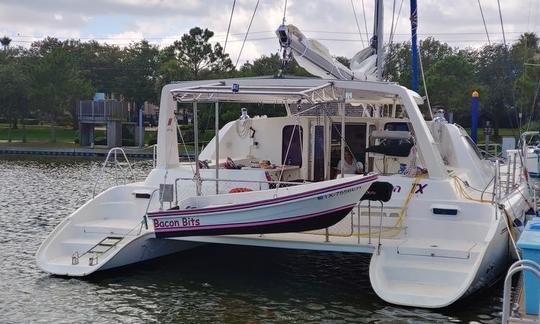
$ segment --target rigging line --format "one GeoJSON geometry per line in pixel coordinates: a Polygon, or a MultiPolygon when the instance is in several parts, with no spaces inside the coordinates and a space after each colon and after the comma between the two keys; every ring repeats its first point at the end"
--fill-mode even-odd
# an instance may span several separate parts
{"type": "Polygon", "coordinates": [[[236,0],[233,0],[233,4],[230,17],[225,40],[223,49],[223,53],[225,53],[226,45],[227,47],[228,38],[230,33],[230,29],[233,17],[234,10],[235,8],[236,0]]]}
{"type": "Polygon", "coordinates": [[[354,0],[349,1],[351,2],[352,9],[358,31],[362,44],[363,47],[365,47],[364,41],[363,38],[359,24],[356,13],[354,4],[354,0]]]}
{"type": "Polygon", "coordinates": [[[430,115],[433,121],[433,112],[430,103],[425,77],[422,60],[422,54],[420,49],[421,47],[420,45],[418,48],[418,55],[420,66],[421,74],[423,82],[424,90],[426,97],[427,102],[430,115]]]}
{"type": "Polygon", "coordinates": [[[491,41],[489,35],[486,23],[483,11],[480,0],[478,0],[478,3],[482,19],[486,34],[488,40],[488,44],[491,45],[491,41]]]}
{"type": "Polygon", "coordinates": [[[536,105],[536,101],[538,97],[538,93],[540,92],[540,78],[538,81],[536,90],[533,102],[532,103],[531,112],[529,117],[529,121],[527,127],[527,131],[529,131],[529,128],[531,124],[534,114],[535,107],[536,105]]]}
{"type": "MultiPolygon", "coordinates": [[[[502,33],[503,41],[505,52],[505,56],[504,58],[506,62],[507,67],[510,71],[511,68],[508,55],[508,48],[505,35],[504,26],[501,9],[500,2],[500,0],[497,0],[498,8],[499,15],[502,33]]],[[[515,89],[512,89],[512,98],[515,103],[515,89]]],[[[503,102],[505,101],[505,97],[503,92],[503,102]]],[[[514,137],[514,130],[512,127],[512,133],[514,137]]],[[[520,123],[519,126],[521,130],[522,125],[520,123]]],[[[505,112],[508,114],[508,111],[505,112]]],[[[521,113],[523,112],[521,109],[521,113]]],[[[516,111],[517,113],[517,108],[516,111]]]]}
{"type": "Polygon", "coordinates": [[[257,10],[260,0],[257,0],[256,6],[255,7],[246,33],[237,59],[236,63],[234,67],[236,69],[237,66],[241,57],[243,49],[249,33],[253,20],[257,11],[257,10]]]}
{"type": "Polygon", "coordinates": [[[500,0],[497,0],[499,16],[501,25],[503,41],[505,47],[507,50],[507,45],[505,35],[503,20],[502,15],[500,4],[500,0]]]}
{"type": "Polygon", "coordinates": [[[397,28],[401,13],[404,0],[402,0],[400,4],[400,5],[397,16],[395,23],[395,24],[392,28],[391,36],[389,42],[391,44],[393,43],[393,39],[396,34],[395,32],[397,28]]]}
{"type": "Polygon", "coordinates": [[[392,15],[391,26],[389,40],[390,45],[393,37],[394,25],[395,14],[395,10],[396,0],[393,1],[392,10],[392,15]]]}
{"type": "Polygon", "coordinates": [[[283,14],[282,25],[285,25],[286,18],[287,4],[287,2],[289,1],[285,0],[284,5],[284,10],[283,14]]]}
{"type": "Polygon", "coordinates": [[[536,33],[536,30],[538,19],[535,18],[538,16],[538,9],[540,6],[540,0],[536,2],[535,11],[534,24],[533,29],[533,33],[536,33]]]}
{"type": "Polygon", "coordinates": [[[529,30],[530,24],[530,20],[532,9],[532,0],[529,0],[529,8],[528,12],[527,25],[527,30],[529,30]]]}
{"type": "Polygon", "coordinates": [[[362,3],[363,17],[364,23],[366,34],[365,34],[367,39],[369,34],[369,32],[368,31],[366,17],[366,13],[365,9],[364,0],[362,0],[361,3],[362,3]]]}

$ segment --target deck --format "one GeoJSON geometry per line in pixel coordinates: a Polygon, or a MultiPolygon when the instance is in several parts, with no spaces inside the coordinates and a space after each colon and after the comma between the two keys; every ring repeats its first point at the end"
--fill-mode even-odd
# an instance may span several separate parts
{"type": "Polygon", "coordinates": [[[364,237],[360,238],[360,243],[358,236],[329,236],[328,238],[324,235],[319,234],[297,233],[282,233],[280,234],[262,234],[240,235],[210,236],[198,236],[167,238],[170,239],[195,242],[240,245],[280,248],[326,251],[362,253],[372,254],[378,244],[378,239],[373,237],[370,242],[369,238],[364,237]]]}

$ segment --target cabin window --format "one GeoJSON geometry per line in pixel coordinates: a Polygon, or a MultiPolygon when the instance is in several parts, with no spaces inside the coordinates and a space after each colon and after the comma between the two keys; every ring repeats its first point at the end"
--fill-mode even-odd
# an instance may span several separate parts
{"type": "Polygon", "coordinates": [[[404,122],[389,122],[384,125],[384,130],[393,131],[409,131],[409,127],[408,123],[404,122]]]}
{"type": "Polygon", "coordinates": [[[314,128],[314,134],[313,157],[313,181],[320,181],[324,180],[325,174],[325,144],[324,125],[315,125],[314,128]]]}
{"type": "MultiPolygon", "coordinates": [[[[347,124],[345,127],[345,140],[346,146],[351,152],[356,162],[361,162],[363,166],[365,163],[366,137],[366,124],[347,124]]],[[[331,142],[331,161],[330,161],[332,169],[331,176],[333,179],[338,172],[337,166],[341,158],[341,123],[332,123],[331,142]]]]}
{"type": "Polygon", "coordinates": [[[282,134],[282,157],[281,161],[282,165],[289,165],[302,166],[302,154],[303,132],[303,128],[299,125],[287,125],[283,127],[282,134]]]}

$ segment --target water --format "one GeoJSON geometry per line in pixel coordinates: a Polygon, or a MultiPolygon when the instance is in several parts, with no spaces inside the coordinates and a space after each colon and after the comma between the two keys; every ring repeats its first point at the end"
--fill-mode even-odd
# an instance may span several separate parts
{"type": "MultiPolygon", "coordinates": [[[[91,197],[93,185],[92,178],[99,168],[100,161],[77,159],[29,159],[0,157],[0,220],[3,225],[0,236],[0,323],[199,323],[203,322],[224,323],[285,323],[292,322],[335,323],[348,322],[371,323],[445,323],[454,322],[495,323],[500,322],[502,287],[500,282],[493,287],[482,291],[449,308],[438,310],[419,309],[393,306],[380,300],[371,289],[368,275],[369,255],[210,245],[120,270],[109,272],[87,279],[62,278],[48,275],[36,266],[34,255],[40,244],[60,221],[91,197]]],[[[149,162],[141,161],[136,163],[135,172],[142,176],[152,167],[149,162]]]]}

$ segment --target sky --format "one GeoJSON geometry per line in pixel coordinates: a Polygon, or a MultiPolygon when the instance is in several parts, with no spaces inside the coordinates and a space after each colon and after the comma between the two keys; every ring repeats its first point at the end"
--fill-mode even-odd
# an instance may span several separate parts
{"type": "MultiPolygon", "coordinates": [[[[224,44],[232,8],[233,0],[79,0],[0,0],[0,37],[6,35],[12,39],[12,46],[29,46],[31,42],[49,36],[61,39],[73,38],[85,41],[91,40],[124,46],[144,38],[161,47],[169,45],[195,26],[206,28],[216,32],[212,40],[224,44]]],[[[329,48],[333,55],[351,57],[364,47],[372,32],[374,7],[374,0],[287,0],[286,24],[293,24],[300,28],[307,37],[318,39],[329,48]]],[[[502,43],[503,37],[497,4],[497,0],[418,0],[418,11],[419,23],[418,36],[420,40],[432,36],[454,47],[479,47],[488,43],[479,7],[480,1],[484,14],[490,41],[502,43]]],[[[229,39],[226,49],[234,63],[239,58],[240,64],[280,50],[275,31],[283,20],[285,0],[260,0],[244,49],[240,57],[239,51],[258,0],[237,0],[231,25],[229,39]]],[[[501,0],[501,11],[507,44],[513,42],[524,32],[540,32],[540,0],[501,0]]],[[[396,26],[393,41],[400,42],[410,39],[409,1],[399,0],[384,0],[385,10],[385,40],[389,40],[392,18],[396,26]]]]}

